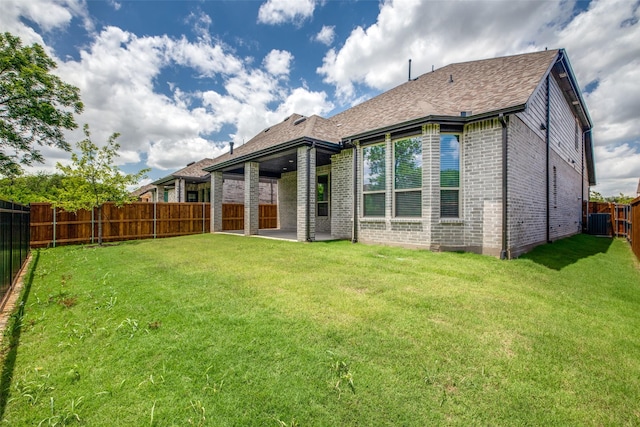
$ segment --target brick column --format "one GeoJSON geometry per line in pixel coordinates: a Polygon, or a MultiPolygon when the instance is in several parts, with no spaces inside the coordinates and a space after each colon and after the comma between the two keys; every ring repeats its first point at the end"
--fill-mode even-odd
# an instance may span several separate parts
{"type": "Polygon", "coordinates": [[[385,180],[385,216],[387,224],[387,229],[390,229],[390,225],[389,220],[395,216],[394,207],[394,186],[393,177],[394,173],[393,152],[394,149],[390,134],[385,134],[385,167],[386,171],[385,180]]]}
{"type": "Polygon", "coordinates": [[[180,179],[176,180],[176,201],[182,203],[186,202],[186,183],[184,179],[180,178],[180,179]]]}
{"type": "Polygon", "coordinates": [[[315,240],[316,192],[316,148],[298,147],[297,153],[297,241],[306,241],[308,236],[310,240],[315,240]],[[307,160],[309,163],[309,169],[307,172],[307,160]],[[309,234],[307,235],[307,229],[309,234]]]}
{"type": "Polygon", "coordinates": [[[245,173],[244,202],[244,235],[254,235],[258,234],[259,224],[259,163],[255,162],[246,162],[244,166],[245,173]]]}
{"type": "Polygon", "coordinates": [[[423,133],[422,137],[423,145],[423,192],[422,196],[423,200],[423,210],[422,217],[428,220],[431,225],[438,224],[440,215],[440,136],[439,125],[435,124],[428,124],[423,127],[423,133]]]}
{"type": "Polygon", "coordinates": [[[160,203],[164,202],[164,193],[165,189],[164,185],[158,185],[156,188],[156,199],[155,201],[160,203]]]}
{"type": "Polygon", "coordinates": [[[223,193],[223,172],[211,172],[211,193],[210,197],[211,201],[210,205],[211,213],[211,226],[210,228],[212,233],[222,231],[222,215],[223,193]]]}

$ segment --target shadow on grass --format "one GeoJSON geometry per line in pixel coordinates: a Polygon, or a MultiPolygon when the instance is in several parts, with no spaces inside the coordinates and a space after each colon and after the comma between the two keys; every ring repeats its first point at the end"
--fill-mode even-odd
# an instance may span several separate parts
{"type": "Polygon", "coordinates": [[[18,348],[22,329],[22,322],[27,299],[29,295],[35,272],[39,259],[40,254],[37,250],[35,257],[29,271],[23,290],[21,298],[17,302],[17,308],[8,321],[2,346],[2,360],[3,364],[0,379],[0,420],[3,420],[10,391],[14,368],[18,352],[18,348]]]}
{"type": "Polygon", "coordinates": [[[556,270],[560,270],[567,266],[575,263],[582,259],[602,253],[607,252],[612,243],[612,239],[605,237],[598,237],[584,234],[574,236],[556,241],[553,243],[539,246],[530,252],[520,257],[522,259],[529,259],[548,268],[556,270]]]}

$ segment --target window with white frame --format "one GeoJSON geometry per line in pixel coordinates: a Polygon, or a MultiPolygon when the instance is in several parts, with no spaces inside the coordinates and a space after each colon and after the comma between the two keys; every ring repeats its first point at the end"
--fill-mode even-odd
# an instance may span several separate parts
{"type": "Polygon", "coordinates": [[[386,148],[384,143],[380,144],[366,146],[362,148],[363,158],[363,210],[364,216],[385,217],[385,208],[386,164],[385,160],[386,156],[386,148]]]}
{"type": "Polygon", "coordinates": [[[440,216],[443,218],[459,218],[460,214],[460,134],[441,134],[440,139],[440,216]]]}
{"type": "Polygon", "coordinates": [[[394,141],[394,205],[396,217],[420,217],[422,214],[422,139],[418,136],[401,139],[394,141]]]}

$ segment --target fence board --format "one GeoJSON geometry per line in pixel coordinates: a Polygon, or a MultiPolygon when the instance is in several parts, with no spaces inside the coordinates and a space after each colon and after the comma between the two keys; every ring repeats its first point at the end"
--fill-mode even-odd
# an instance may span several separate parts
{"type": "Polygon", "coordinates": [[[632,249],[637,258],[640,260],[640,196],[630,203],[630,221],[628,238],[630,241],[632,249]]]}
{"type": "MultiPolygon", "coordinates": [[[[103,242],[169,237],[210,232],[210,203],[151,203],[139,202],[119,207],[111,203],[102,206],[103,232],[103,242]]],[[[52,208],[49,203],[32,203],[31,208],[31,247],[35,248],[69,244],[87,244],[96,243],[98,238],[98,210],[94,209],[93,216],[91,210],[81,210],[75,213],[52,208]]],[[[240,204],[223,204],[223,230],[244,230],[244,206],[240,204]]],[[[259,205],[260,228],[277,228],[277,205],[259,205]]]]}
{"type": "MultiPolygon", "coordinates": [[[[102,206],[103,232],[103,241],[108,242],[177,236],[190,234],[207,233],[210,229],[210,203],[146,203],[142,202],[125,205],[121,207],[108,203],[102,206]]],[[[93,216],[91,210],[81,210],[75,213],[52,208],[48,203],[35,203],[31,205],[32,213],[31,219],[31,248],[44,247],[68,244],[88,244],[98,242],[98,210],[94,209],[93,216]]]]}

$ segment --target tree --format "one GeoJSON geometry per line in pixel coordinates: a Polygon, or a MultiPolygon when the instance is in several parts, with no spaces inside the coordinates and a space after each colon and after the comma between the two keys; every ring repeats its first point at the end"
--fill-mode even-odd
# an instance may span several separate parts
{"type": "Polygon", "coordinates": [[[599,202],[605,202],[605,200],[601,193],[591,189],[590,192],[589,199],[590,201],[599,202]]]}
{"type": "Polygon", "coordinates": [[[6,32],[0,35],[0,174],[7,176],[19,175],[22,170],[21,165],[30,165],[35,162],[42,163],[44,158],[34,145],[49,145],[69,151],[71,147],[64,139],[63,130],[77,128],[73,115],[83,110],[78,88],[63,82],[60,78],[51,73],[57,66],[40,45],[24,46],[19,38],[6,32]]]}
{"type": "Polygon", "coordinates": [[[59,195],[59,199],[54,205],[59,206],[68,211],[75,212],[80,209],[98,209],[98,244],[102,246],[102,207],[105,202],[113,202],[118,206],[135,201],[135,197],[130,195],[127,186],[135,185],[150,169],[144,169],[135,174],[123,174],[114,163],[114,159],[119,156],[117,152],[120,147],[116,142],[120,133],[115,133],[110,136],[105,146],[99,147],[91,141],[89,126],[85,124],[83,130],[86,138],[76,144],[81,154],[72,153],[72,164],[67,166],[57,163],[57,168],[64,174],[63,187],[59,195]]]}
{"type": "Polygon", "coordinates": [[[40,172],[35,175],[29,175],[0,179],[0,199],[14,201],[23,204],[27,204],[37,202],[51,202],[58,199],[58,194],[62,186],[62,175],[58,174],[48,174],[40,172]]]}
{"type": "Polygon", "coordinates": [[[607,202],[621,204],[628,204],[635,199],[634,197],[625,195],[621,193],[617,196],[610,196],[604,197],[598,192],[590,189],[590,195],[589,200],[595,202],[607,202]]]}

